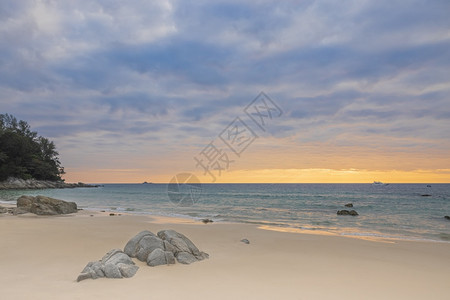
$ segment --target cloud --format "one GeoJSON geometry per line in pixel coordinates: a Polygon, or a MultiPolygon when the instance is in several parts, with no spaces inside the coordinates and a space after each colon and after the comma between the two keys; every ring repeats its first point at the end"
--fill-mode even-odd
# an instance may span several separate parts
{"type": "Polygon", "coordinates": [[[107,149],[113,145],[119,151],[130,151],[130,145],[164,154],[164,148],[200,150],[237,116],[243,115],[243,109],[263,89],[283,108],[284,114],[261,136],[275,141],[279,146],[298,148],[324,143],[337,148],[347,145],[366,149],[385,148],[386,152],[399,150],[438,152],[448,146],[450,75],[450,41],[448,13],[450,5],[447,1],[322,1],[197,1],[188,3],[184,1],[101,1],[82,0],[74,2],[35,1],[3,1],[0,5],[0,111],[14,114],[27,121],[42,134],[55,139],[61,153],[71,153],[69,147],[107,149]]]}

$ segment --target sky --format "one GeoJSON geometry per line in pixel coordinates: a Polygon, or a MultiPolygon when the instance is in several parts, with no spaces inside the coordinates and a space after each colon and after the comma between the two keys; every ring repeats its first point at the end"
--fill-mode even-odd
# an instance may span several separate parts
{"type": "Polygon", "coordinates": [[[66,172],[64,177],[67,182],[168,182],[179,173],[194,173],[202,183],[253,182],[390,182],[450,182],[450,4],[449,0],[411,1],[382,0],[290,1],[239,0],[221,1],[136,0],[122,1],[91,0],[61,1],[16,0],[0,2],[0,113],[9,113],[28,122],[39,134],[54,141],[66,172]]]}

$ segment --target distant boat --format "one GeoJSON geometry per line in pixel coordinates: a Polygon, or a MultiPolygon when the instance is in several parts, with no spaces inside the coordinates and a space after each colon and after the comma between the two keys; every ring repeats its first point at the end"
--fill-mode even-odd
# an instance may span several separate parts
{"type": "Polygon", "coordinates": [[[374,181],[372,185],[377,186],[385,186],[389,185],[389,184],[381,182],[382,181],[374,181]]]}

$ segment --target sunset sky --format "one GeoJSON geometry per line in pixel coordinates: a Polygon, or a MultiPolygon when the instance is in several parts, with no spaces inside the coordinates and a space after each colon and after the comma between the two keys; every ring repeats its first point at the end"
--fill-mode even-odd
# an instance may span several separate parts
{"type": "Polygon", "coordinates": [[[222,159],[208,165],[217,182],[373,182],[450,182],[450,1],[394,1],[390,0],[370,1],[156,1],[133,0],[127,1],[34,1],[0,1],[0,113],[9,113],[28,122],[38,133],[54,141],[66,171],[64,178],[69,182],[168,182],[176,173],[193,172],[206,184],[213,179],[196,161],[213,141],[222,159]],[[243,121],[252,138],[238,137],[233,144],[245,149],[238,156],[219,137],[229,137],[234,125],[236,118],[243,121]],[[255,104],[266,117],[262,128],[255,123],[262,118],[248,112],[255,107],[251,103],[263,91],[269,98],[257,98],[255,104]],[[264,110],[261,99],[273,110],[264,110]],[[218,163],[223,167],[220,175],[216,169],[218,163]]]}

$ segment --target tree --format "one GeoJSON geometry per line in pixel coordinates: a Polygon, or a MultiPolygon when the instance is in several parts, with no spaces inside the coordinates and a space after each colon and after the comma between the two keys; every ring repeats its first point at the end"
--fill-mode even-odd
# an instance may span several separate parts
{"type": "Polygon", "coordinates": [[[24,179],[34,178],[40,180],[47,180],[56,181],[61,180],[61,175],[64,174],[64,169],[60,163],[54,142],[53,142],[42,136],[38,136],[37,132],[32,131],[28,123],[22,120],[18,121],[15,117],[9,114],[0,114],[0,180],[4,180],[10,177],[16,177],[24,179]]]}

